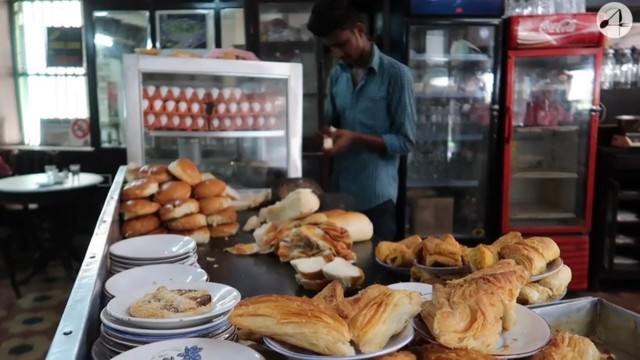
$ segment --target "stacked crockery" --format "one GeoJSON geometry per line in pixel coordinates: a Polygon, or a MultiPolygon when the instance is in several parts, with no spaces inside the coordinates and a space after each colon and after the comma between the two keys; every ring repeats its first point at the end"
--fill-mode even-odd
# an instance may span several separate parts
{"type": "Polygon", "coordinates": [[[196,283],[208,281],[209,277],[204,270],[191,266],[183,264],[156,264],[138,267],[126,270],[114,275],[107,280],[104,286],[103,291],[107,302],[111,300],[116,296],[124,295],[128,293],[144,287],[168,281],[177,282],[192,282],[196,283]]]}
{"type": "Polygon", "coordinates": [[[229,314],[240,300],[240,294],[236,289],[222,284],[206,282],[175,282],[167,281],[121,295],[117,295],[100,314],[102,325],[100,329],[100,338],[94,343],[92,354],[95,360],[109,359],[119,354],[143,345],[168,340],[190,338],[206,338],[233,341],[237,341],[236,328],[228,322],[229,314]]]}
{"type": "Polygon", "coordinates": [[[141,266],[159,264],[183,264],[191,266],[198,267],[197,246],[195,240],[187,236],[171,234],[160,234],[156,235],[147,235],[128,239],[120,241],[110,246],[109,251],[111,273],[116,274],[123,271],[141,266]]]}

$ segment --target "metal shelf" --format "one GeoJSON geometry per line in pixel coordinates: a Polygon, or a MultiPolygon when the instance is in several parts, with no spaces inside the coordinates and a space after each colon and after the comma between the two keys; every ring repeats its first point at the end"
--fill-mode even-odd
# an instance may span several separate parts
{"type": "Polygon", "coordinates": [[[478,187],[480,183],[478,180],[417,180],[407,180],[407,187],[411,188],[432,187],[478,187]]]}
{"type": "Polygon", "coordinates": [[[203,137],[212,138],[261,138],[282,137],[286,136],[286,130],[274,130],[252,131],[167,131],[157,130],[155,131],[149,131],[145,132],[145,135],[153,137],[186,137],[199,138],[203,137]]]}
{"type": "Polygon", "coordinates": [[[519,172],[512,174],[512,178],[517,179],[578,179],[578,173],[565,172],[541,171],[535,172],[519,172]]]}
{"type": "Polygon", "coordinates": [[[575,125],[568,125],[564,126],[560,125],[558,126],[515,126],[514,128],[515,132],[522,133],[536,133],[548,131],[576,131],[580,129],[580,127],[575,125]]]}
{"type": "Polygon", "coordinates": [[[550,206],[542,204],[511,204],[510,219],[521,220],[532,220],[555,219],[572,219],[577,218],[575,214],[550,206]]]}
{"type": "Polygon", "coordinates": [[[426,92],[416,92],[415,97],[419,99],[430,99],[453,98],[463,98],[467,99],[482,98],[486,95],[479,93],[473,93],[457,91],[430,91],[426,92]]]}
{"type": "Polygon", "coordinates": [[[493,59],[486,54],[473,54],[451,55],[436,55],[420,54],[413,52],[409,56],[409,61],[430,62],[444,62],[451,61],[468,62],[489,61],[493,59]]]}

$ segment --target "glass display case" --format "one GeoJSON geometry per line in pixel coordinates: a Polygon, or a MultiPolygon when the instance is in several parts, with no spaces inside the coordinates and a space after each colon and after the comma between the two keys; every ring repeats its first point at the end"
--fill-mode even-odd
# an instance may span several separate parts
{"type": "Polygon", "coordinates": [[[125,146],[124,122],[120,120],[124,118],[124,89],[122,65],[122,55],[134,53],[135,48],[146,48],[150,41],[149,11],[142,11],[108,10],[110,11],[93,11],[97,89],[97,100],[101,137],[101,143],[103,147],[116,147],[125,146]]]}
{"type": "Polygon", "coordinates": [[[408,228],[410,233],[417,233],[423,236],[453,233],[458,238],[483,238],[488,227],[486,223],[487,194],[489,190],[490,150],[495,143],[491,133],[492,116],[491,106],[497,102],[494,83],[498,60],[496,41],[498,30],[496,22],[477,23],[433,22],[415,20],[409,31],[408,63],[413,75],[417,112],[416,149],[408,156],[407,175],[408,228]]]}
{"type": "Polygon", "coordinates": [[[274,179],[301,176],[302,100],[302,64],[230,60],[125,55],[127,134],[127,154],[129,162],[144,163],[168,163],[179,157],[191,158],[204,171],[208,171],[239,188],[252,188],[269,187],[274,179]]]}
{"type": "Polygon", "coordinates": [[[592,151],[595,134],[593,127],[598,115],[594,113],[596,88],[597,50],[578,50],[584,53],[560,52],[549,54],[524,54],[510,58],[509,104],[507,110],[507,137],[508,159],[505,171],[505,189],[507,204],[505,211],[508,218],[506,224],[508,229],[542,229],[546,231],[559,231],[563,228],[587,227],[589,184],[593,172],[592,151]]]}

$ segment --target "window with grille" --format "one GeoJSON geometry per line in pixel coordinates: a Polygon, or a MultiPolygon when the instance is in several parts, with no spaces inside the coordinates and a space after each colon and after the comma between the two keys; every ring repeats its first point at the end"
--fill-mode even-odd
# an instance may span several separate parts
{"type": "Polygon", "coordinates": [[[78,146],[90,146],[89,125],[89,112],[87,96],[86,57],[83,50],[82,29],[83,23],[82,2],[77,0],[49,1],[28,1],[18,0],[13,2],[12,11],[15,41],[17,86],[23,143],[29,145],[78,146]],[[54,40],[61,34],[80,34],[80,49],[75,49],[76,56],[81,51],[81,61],[60,62],[66,55],[59,56],[52,60],[52,49],[65,40],[61,36],[60,41],[54,40]]]}

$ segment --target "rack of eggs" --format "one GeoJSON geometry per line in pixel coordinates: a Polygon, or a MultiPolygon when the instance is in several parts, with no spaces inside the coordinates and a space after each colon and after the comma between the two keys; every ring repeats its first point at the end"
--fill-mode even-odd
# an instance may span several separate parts
{"type": "Polygon", "coordinates": [[[142,102],[144,127],[149,130],[219,131],[258,130],[270,130],[284,128],[284,124],[280,124],[280,117],[277,108],[277,97],[267,93],[247,93],[239,88],[212,88],[208,90],[201,87],[196,88],[190,87],[186,88],[148,85],[143,88],[143,98],[142,102]]]}

